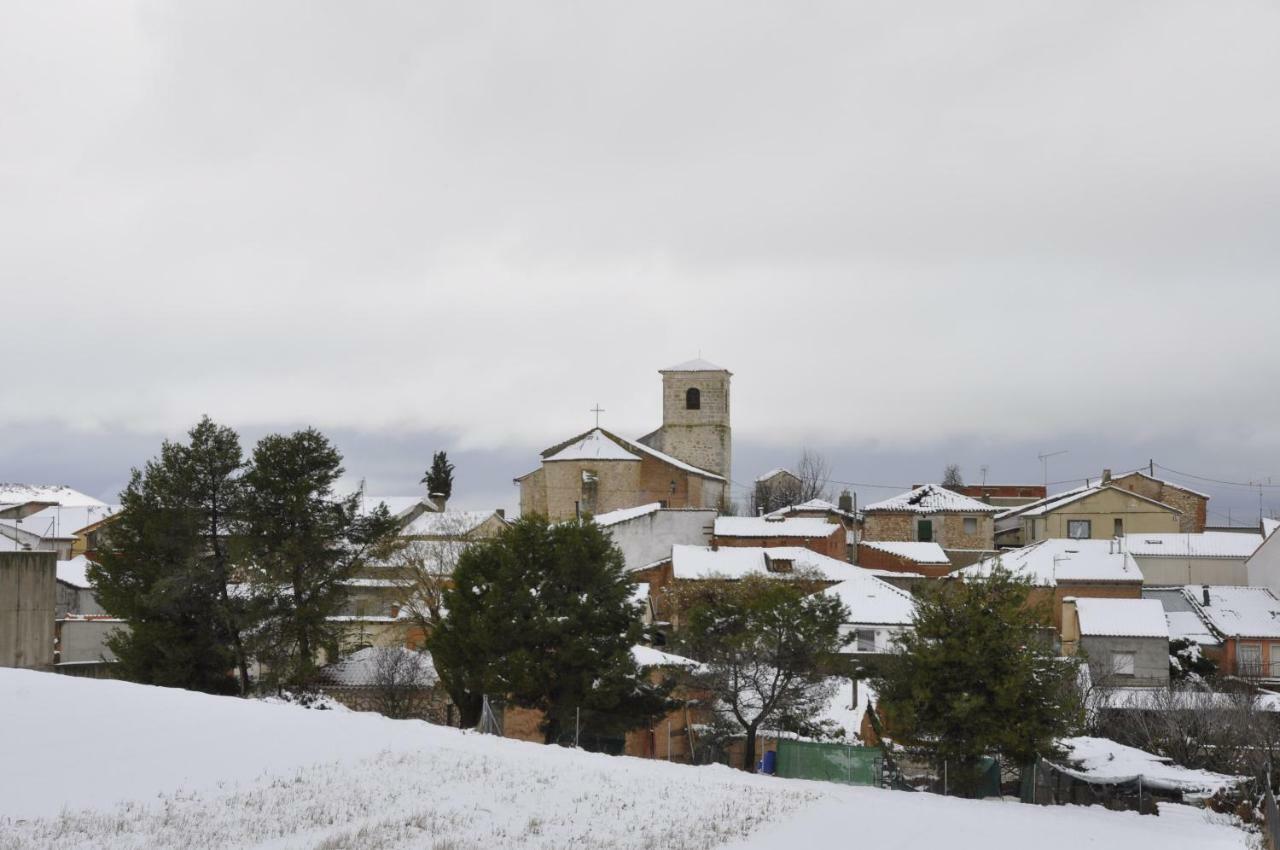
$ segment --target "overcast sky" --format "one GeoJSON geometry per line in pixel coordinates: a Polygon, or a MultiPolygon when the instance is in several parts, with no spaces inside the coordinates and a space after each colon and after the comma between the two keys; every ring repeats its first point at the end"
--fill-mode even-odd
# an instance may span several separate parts
{"type": "MultiPolygon", "coordinates": [[[[961,462],[969,478],[1041,480],[1040,452],[1070,449],[1049,462],[1050,481],[1148,462],[1228,481],[1280,479],[1280,7],[1270,2],[892,2],[664,3],[34,2],[6,4],[0,36],[0,351],[0,479],[55,480],[109,497],[165,436],[178,436],[205,412],[251,436],[310,423],[335,435],[352,475],[385,492],[411,492],[436,447],[460,459],[461,504],[513,504],[512,478],[536,465],[536,450],[590,426],[598,402],[606,426],[633,437],[659,424],[658,367],[701,355],[734,370],[735,478],[742,482],[812,446],[827,454],[841,480],[897,486],[936,476],[946,460],[961,462]]],[[[1216,506],[1257,513],[1257,490],[1212,484],[1216,506]]],[[[1280,487],[1263,496],[1280,509],[1280,487]]]]}

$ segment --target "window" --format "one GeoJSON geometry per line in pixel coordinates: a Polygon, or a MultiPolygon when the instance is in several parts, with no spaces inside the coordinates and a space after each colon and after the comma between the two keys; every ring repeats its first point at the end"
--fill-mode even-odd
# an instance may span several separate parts
{"type": "Polygon", "coordinates": [[[1113,525],[1113,537],[1124,537],[1124,522],[1122,518],[1115,518],[1113,525]]]}
{"type": "Polygon", "coordinates": [[[856,641],[856,651],[861,652],[874,652],[877,650],[875,630],[869,629],[858,629],[855,631],[856,641]]]}
{"type": "Polygon", "coordinates": [[[1111,654],[1112,670],[1112,674],[1118,676],[1133,676],[1135,668],[1135,654],[1132,652],[1125,652],[1113,651],[1111,654]]]}
{"type": "Polygon", "coordinates": [[[1091,524],[1091,520],[1068,520],[1067,525],[1067,536],[1071,539],[1089,539],[1092,537],[1091,524]]]}
{"type": "Polygon", "coordinates": [[[1261,676],[1262,670],[1261,645],[1257,643],[1240,643],[1237,649],[1237,671],[1239,675],[1248,676],[1261,676]]]}
{"type": "Polygon", "coordinates": [[[965,517],[963,520],[963,530],[966,535],[976,535],[978,532],[978,519],[975,517],[965,517]]]}
{"type": "Polygon", "coordinates": [[[1280,643],[1272,643],[1270,646],[1270,652],[1269,656],[1270,664],[1270,678],[1280,678],[1280,643]]]}
{"type": "Polygon", "coordinates": [[[932,520],[925,519],[921,519],[917,521],[916,530],[916,539],[920,542],[933,542],[933,529],[932,520]]]}
{"type": "Polygon", "coordinates": [[[686,392],[686,409],[691,410],[700,410],[700,390],[697,388],[689,388],[686,392]]]}

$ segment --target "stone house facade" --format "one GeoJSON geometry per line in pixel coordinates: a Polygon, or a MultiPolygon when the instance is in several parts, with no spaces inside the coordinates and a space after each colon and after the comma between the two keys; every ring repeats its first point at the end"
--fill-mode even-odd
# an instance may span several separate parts
{"type": "Polygon", "coordinates": [[[945,550],[965,550],[989,552],[994,550],[994,516],[1000,512],[999,508],[953,492],[936,485],[925,485],[908,493],[866,506],[863,510],[862,540],[870,541],[935,542],[945,550]]]}
{"type": "Polygon", "coordinates": [[[1104,471],[1103,482],[1167,505],[1179,511],[1179,533],[1203,533],[1207,523],[1207,507],[1209,496],[1140,472],[1133,472],[1112,478],[1109,471],[1104,471]]]}

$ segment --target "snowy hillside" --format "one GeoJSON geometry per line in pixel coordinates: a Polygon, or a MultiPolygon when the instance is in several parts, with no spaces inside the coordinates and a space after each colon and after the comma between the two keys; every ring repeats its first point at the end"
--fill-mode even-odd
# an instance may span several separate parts
{"type": "Polygon", "coordinates": [[[1044,808],[755,777],[721,767],[691,768],[651,761],[601,756],[475,735],[416,722],[204,696],[186,692],[4,669],[0,682],[0,850],[43,848],[347,848],[698,848],[730,846],[747,850],[824,846],[909,847],[1068,848],[1241,850],[1247,837],[1193,809],[1166,808],[1158,818],[1071,807],[1044,808]]]}

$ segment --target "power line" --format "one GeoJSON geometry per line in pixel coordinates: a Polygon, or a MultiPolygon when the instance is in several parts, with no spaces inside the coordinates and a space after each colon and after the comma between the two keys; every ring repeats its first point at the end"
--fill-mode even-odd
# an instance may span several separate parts
{"type": "Polygon", "coordinates": [[[1184,472],[1167,467],[1160,464],[1154,464],[1155,467],[1170,473],[1184,477],[1207,482],[1215,483],[1223,485],[1243,487],[1252,489],[1259,488],[1280,488],[1280,484],[1275,484],[1256,482],[1247,483],[1230,481],[1202,476],[1184,472]]]}

